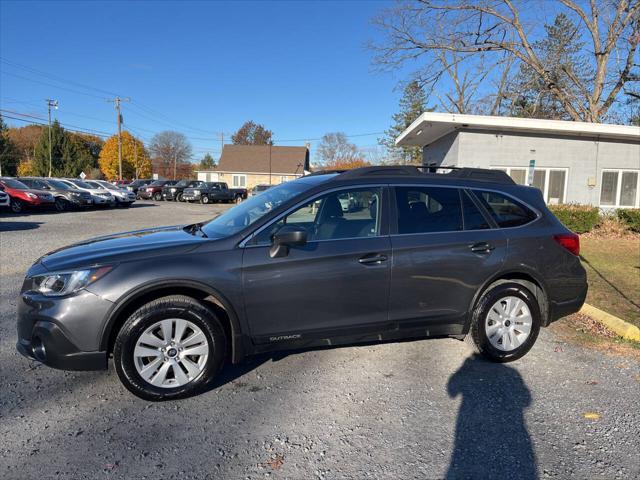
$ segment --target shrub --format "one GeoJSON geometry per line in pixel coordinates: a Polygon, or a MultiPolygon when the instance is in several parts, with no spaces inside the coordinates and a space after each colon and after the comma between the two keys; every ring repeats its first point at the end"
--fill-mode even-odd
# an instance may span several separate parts
{"type": "Polygon", "coordinates": [[[599,209],[593,206],[573,204],[563,204],[561,205],[550,205],[548,206],[551,211],[567,228],[576,233],[583,233],[590,232],[599,223],[600,219],[599,209]]]}
{"type": "Polygon", "coordinates": [[[619,220],[626,224],[630,230],[640,233],[640,209],[618,209],[616,213],[619,220]]]}

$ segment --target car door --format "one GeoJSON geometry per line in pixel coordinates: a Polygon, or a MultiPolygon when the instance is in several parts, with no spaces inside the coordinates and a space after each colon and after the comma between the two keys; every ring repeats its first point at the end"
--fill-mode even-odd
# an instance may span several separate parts
{"type": "Polygon", "coordinates": [[[388,309],[391,251],[385,203],[387,199],[386,186],[369,186],[334,190],[311,198],[259,231],[245,247],[242,270],[245,312],[255,343],[265,343],[287,338],[310,339],[382,331],[391,327],[388,321],[388,309]],[[270,251],[273,234],[284,225],[293,225],[304,228],[307,233],[307,241],[304,245],[291,247],[287,256],[271,259],[270,251]],[[338,196],[345,193],[357,196],[360,200],[359,205],[344,209],[338,196]]]}
{"type": "Polygon", "coordinates": [[[394,218],[391,237],[393,257],[390,303],[390,320],[398,321],[399,329],[426,328],[431,335],[460,333],[467,317],[467,313],[476,293],[486,280],[499,271],[506,255],[507,241],[502,230],[494,228],[495,224],[467,192],[457,188],[421,185],[417,186],[397,186],[393,188],[392,201],[394,218]]]}

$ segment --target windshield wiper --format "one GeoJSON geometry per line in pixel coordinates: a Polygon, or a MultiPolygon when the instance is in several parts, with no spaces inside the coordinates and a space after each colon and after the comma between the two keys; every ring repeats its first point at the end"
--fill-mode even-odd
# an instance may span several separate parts
{"type": "Polygon", "coordinates": [[[189,225],[185,226],[183,230],[190,234],[194,235],[198,232],[203,238],[208,238],[207,234],[206,234],[202,228],[201,228],[204,222],[199,222],[201,223],[196,223],[189,225]]]}

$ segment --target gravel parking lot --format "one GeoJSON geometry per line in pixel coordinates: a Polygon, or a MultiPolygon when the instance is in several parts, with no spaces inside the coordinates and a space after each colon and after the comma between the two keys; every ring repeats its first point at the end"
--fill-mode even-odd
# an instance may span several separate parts
{"type": "Polygon", "coordinates": [[[544,330],[530,354],[512,364],[490,364],[474,356],[468,344],[450,339],[312,350],[274,356],[260,356],[227,370],[212,390],[193,398],[177,402],[149,403],[132,396],[120,384],[114,372],[63,372],[43,367],[20,356],[14,349],[16,300],[26,268],[42,254],[69,243],[106,233],[205,220],[228,206],[138,202],[130,209],[68,213],[0,214],[0,479],[44,478],[416,478],[640,478],[640,421],[637,412],[640,395],[640,363],[630,358],[607,355],[564,341],[552,331],[544,330]],[[584,418],[587,412],[598,412],[600,419],[584,418]]]}

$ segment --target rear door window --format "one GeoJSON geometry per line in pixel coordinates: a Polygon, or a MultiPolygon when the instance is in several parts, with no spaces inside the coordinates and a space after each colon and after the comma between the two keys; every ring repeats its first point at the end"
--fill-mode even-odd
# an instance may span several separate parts
{"type": "Polygon", "coordinates": [[[507,196],[497,192],[490,191],[474,190],[476,196],[480,202],[491,215],[499,227],[503,228],[520,226],[530,222],[537,218],[536,214],[531,210],[523,205],[507,196]]]}
{"type": "Polygon", "coordinates": [[[491,228],[491,226],[484,215],[472,200],[467,192],[461,192],[463,209],[464,229],[467,230],[478,230],[491,228]]]}
{"type": "Polygon", "coordinates": [[[407,187],[397,186],[395,190],[398,224],[398,234],[411,234],[445,232],[458,231],[463,229],[462,212],[459,191],[455,188],[432,187],[428,186],[413,186],[407,187]]]}

